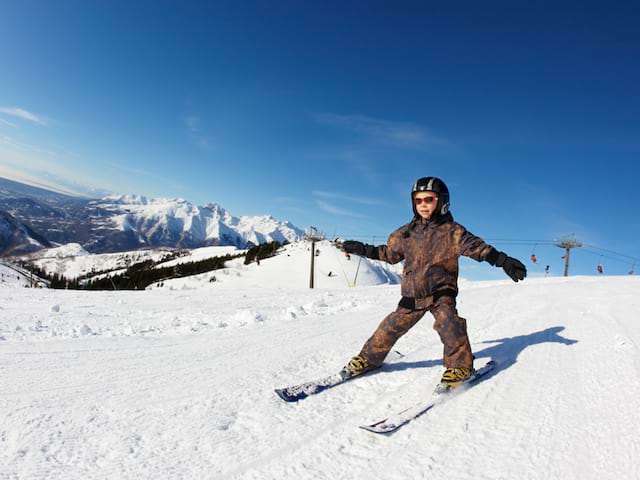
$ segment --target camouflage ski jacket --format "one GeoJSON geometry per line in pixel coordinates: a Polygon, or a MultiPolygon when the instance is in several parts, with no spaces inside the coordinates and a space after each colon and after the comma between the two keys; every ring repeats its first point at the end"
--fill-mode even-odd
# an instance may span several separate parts
{"type": "Polygon", "coordinates": [[[450,212],[436,222],[432,221],[424,223],[415,220],[397,229],[389,236],[387,244],[378,246],[374,249],[372,257],[394,264],[405,260],[401,288],[402,296],[419,299],[428,297],[440,292],[450,291],[455,296],[458,291],[458,258],[463,255],[478,261],[484,261],[493,247],[468,231],[461,225],[455,222],[450,212]]]}

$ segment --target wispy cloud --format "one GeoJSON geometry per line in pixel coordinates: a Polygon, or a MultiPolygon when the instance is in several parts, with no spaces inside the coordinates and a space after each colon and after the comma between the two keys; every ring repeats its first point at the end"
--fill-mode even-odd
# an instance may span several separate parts
{"type": "Polygon", "coordinates": [[[43,126],[47,126],[49,122],[43,117],[18,107],[0,107],[0,113],[15,117],[35,123],[43,126]]]}
{"type": "Polygon", "coordinates": [[[436,135],[428,129],[419,125],[407,122],[396,122],[358,114],[345,115],[328,113],[321,113],[314,116],[317,122],[337,128],[348,130],[367,137],[372,140],[393,147],[405,149],[425,150],[440,146],[447,146],[451,143],[443,138],[436,135]]]}
{"type": "Polygon", "coordinates": [[[92,186],[92,179],[78,177],[78,172],[67,169],[60,165],[58,161],[44,161],[29,155],[16,158],[8,158],[0,147],[0,176],[19,182],[69,195],[93,198],[110,194],[112,192],[92,186]]]}
{"type": "Polygon", "coordinates": [[[15,169],[0,163],[0,176],[17,182],[22,183],[36,187],[54,191],[63,194],[75,196],[77,195],[84,196],[82,193],[72,190],[51,182],[41,176],[32,175],[26,172],[15,169]]]}
{"type": "Polygon", "coordinates": [[[0,123],[6,125],[7,125],[14,128],[18,128],[17,124],[15,124],[6,120],[0,118],[0,123]]]}
{"type": "Polygon", "coordinates": [[[389,206],[386,202],[379,200],[363,197],[356,197],[339,193],[334,192],[318,191],[313,191],[312,194],[317,197],[321,197],[325,199],[336,200],[344,201],[354,203],[365,205],[376,206],[389,206]]]}
{"type": "Polygon", "coordinates": [[[323,200],[316,199],[316,203],[319,208],[324,211],[332,214],[349,217],[356,218],[368,218],[367,216],[338,207],[330,203],[323,200]]]}
{"type": "Polygon", "coordinates": [[[38,146],[18,141],[10,137],[5,135],[0,135],[0,143],[12,148],[24,151],[36,153],[45,155],[51,157],[59,157],[58,153],[52,150],[45,149],[38,146]]]}
{"type": "Polygon", "coordinates": [[[206,150],[212,150],[212,145],[210,140],[207,136],[203,134],[200,125],[200,118],[195,115],[187,115],[184,119],[184,124],[186,128],[188,136],[195,145],[206,150]]]}
{"type": "Polygon", "coordinates": [[[83,174],[77,164],[72,167],[68,165],[70,161],[81,162],[81,158],[70,152],[53,148],[35,145],[18,141],[6,135],[0,135],[0,173],[4,176],[33,185],[40,186],[64,193],[92,197],[100,190],[92,186],[93,178],[83,174]]]}

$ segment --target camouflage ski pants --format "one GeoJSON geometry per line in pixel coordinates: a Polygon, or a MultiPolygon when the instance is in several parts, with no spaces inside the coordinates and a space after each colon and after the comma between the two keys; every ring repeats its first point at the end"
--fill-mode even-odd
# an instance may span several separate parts
{"type": "Polygon", "coordinates": [[[397,309],[385,318],[363,347],[360,353],[372,367],[381,365],[394,344],[425,315],[427,311],[431,313],[435,319],[433,327],[439,335],[444,347],[443,355],[445,368],[473,367],[473,357],[467,334],[466,320],[457,314],[455,298],[450,296],[441,296],[435,300],[431,297],[417,301],[416,309],[410,309],[399,305],[397,309]]]}

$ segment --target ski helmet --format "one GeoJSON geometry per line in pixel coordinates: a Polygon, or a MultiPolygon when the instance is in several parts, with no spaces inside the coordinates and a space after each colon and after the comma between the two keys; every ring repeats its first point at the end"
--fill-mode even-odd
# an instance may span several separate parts
{"type": "Polygon", "coordinates": [[[417,192],[428,191],[435,192],[438,196],[438,204],[434,212],[436,216],[443,216],[448,213],[450,205],[450,198],[449,191],[445,183],[440,179],[436,177],[424,177],[417,180],[414,184],[412,188],[411,198],[413,211],[416,218],[419,217],[415,204],[413,202],[413,197],[417,192]]]}

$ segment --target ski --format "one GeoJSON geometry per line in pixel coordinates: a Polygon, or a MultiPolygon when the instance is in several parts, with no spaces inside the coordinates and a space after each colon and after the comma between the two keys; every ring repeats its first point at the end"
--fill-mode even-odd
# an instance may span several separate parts
{"type": "Polygon", "coordinates": [[[305,398],[310,395],[314,395],[328,389],[345,382],[350,379],[342,377],[341,373],[337,373],[309,382],[274,390],[279,397],[286,402],[296,402],[305,398]]]}
{"type": "MultiPolygon", "coordinates": [[[[307,398],[308,396],[317,394],[323,391],[341,384],[356,378],[360,378],[365,377],[373,373],[380,371],[380,367],[355,377],[343,377],[340,372],[323,377],[313,381],[274,390],[279,397],[286,402],[295,402],[307,398]]],[[[399,352],[393,351],[394,359],[402,358],[404,356],[399,352]]]]}
{"type": "Polygon", "coordinates": [[[465,391],[496,367],[496,364],[492,359],[481,368],[476,371],[473,376],[462,385],[453,389],[447,390],[441,393],[436,393],[439,389],[437,387],[433,397],[430,401],[424,402],[420,402],[410,407],[372,424],[359,426],[361,428],[379,434],[386,434],[394,432],[411,421],[419,417],[435,407],[441,404],[465,391]]]}

